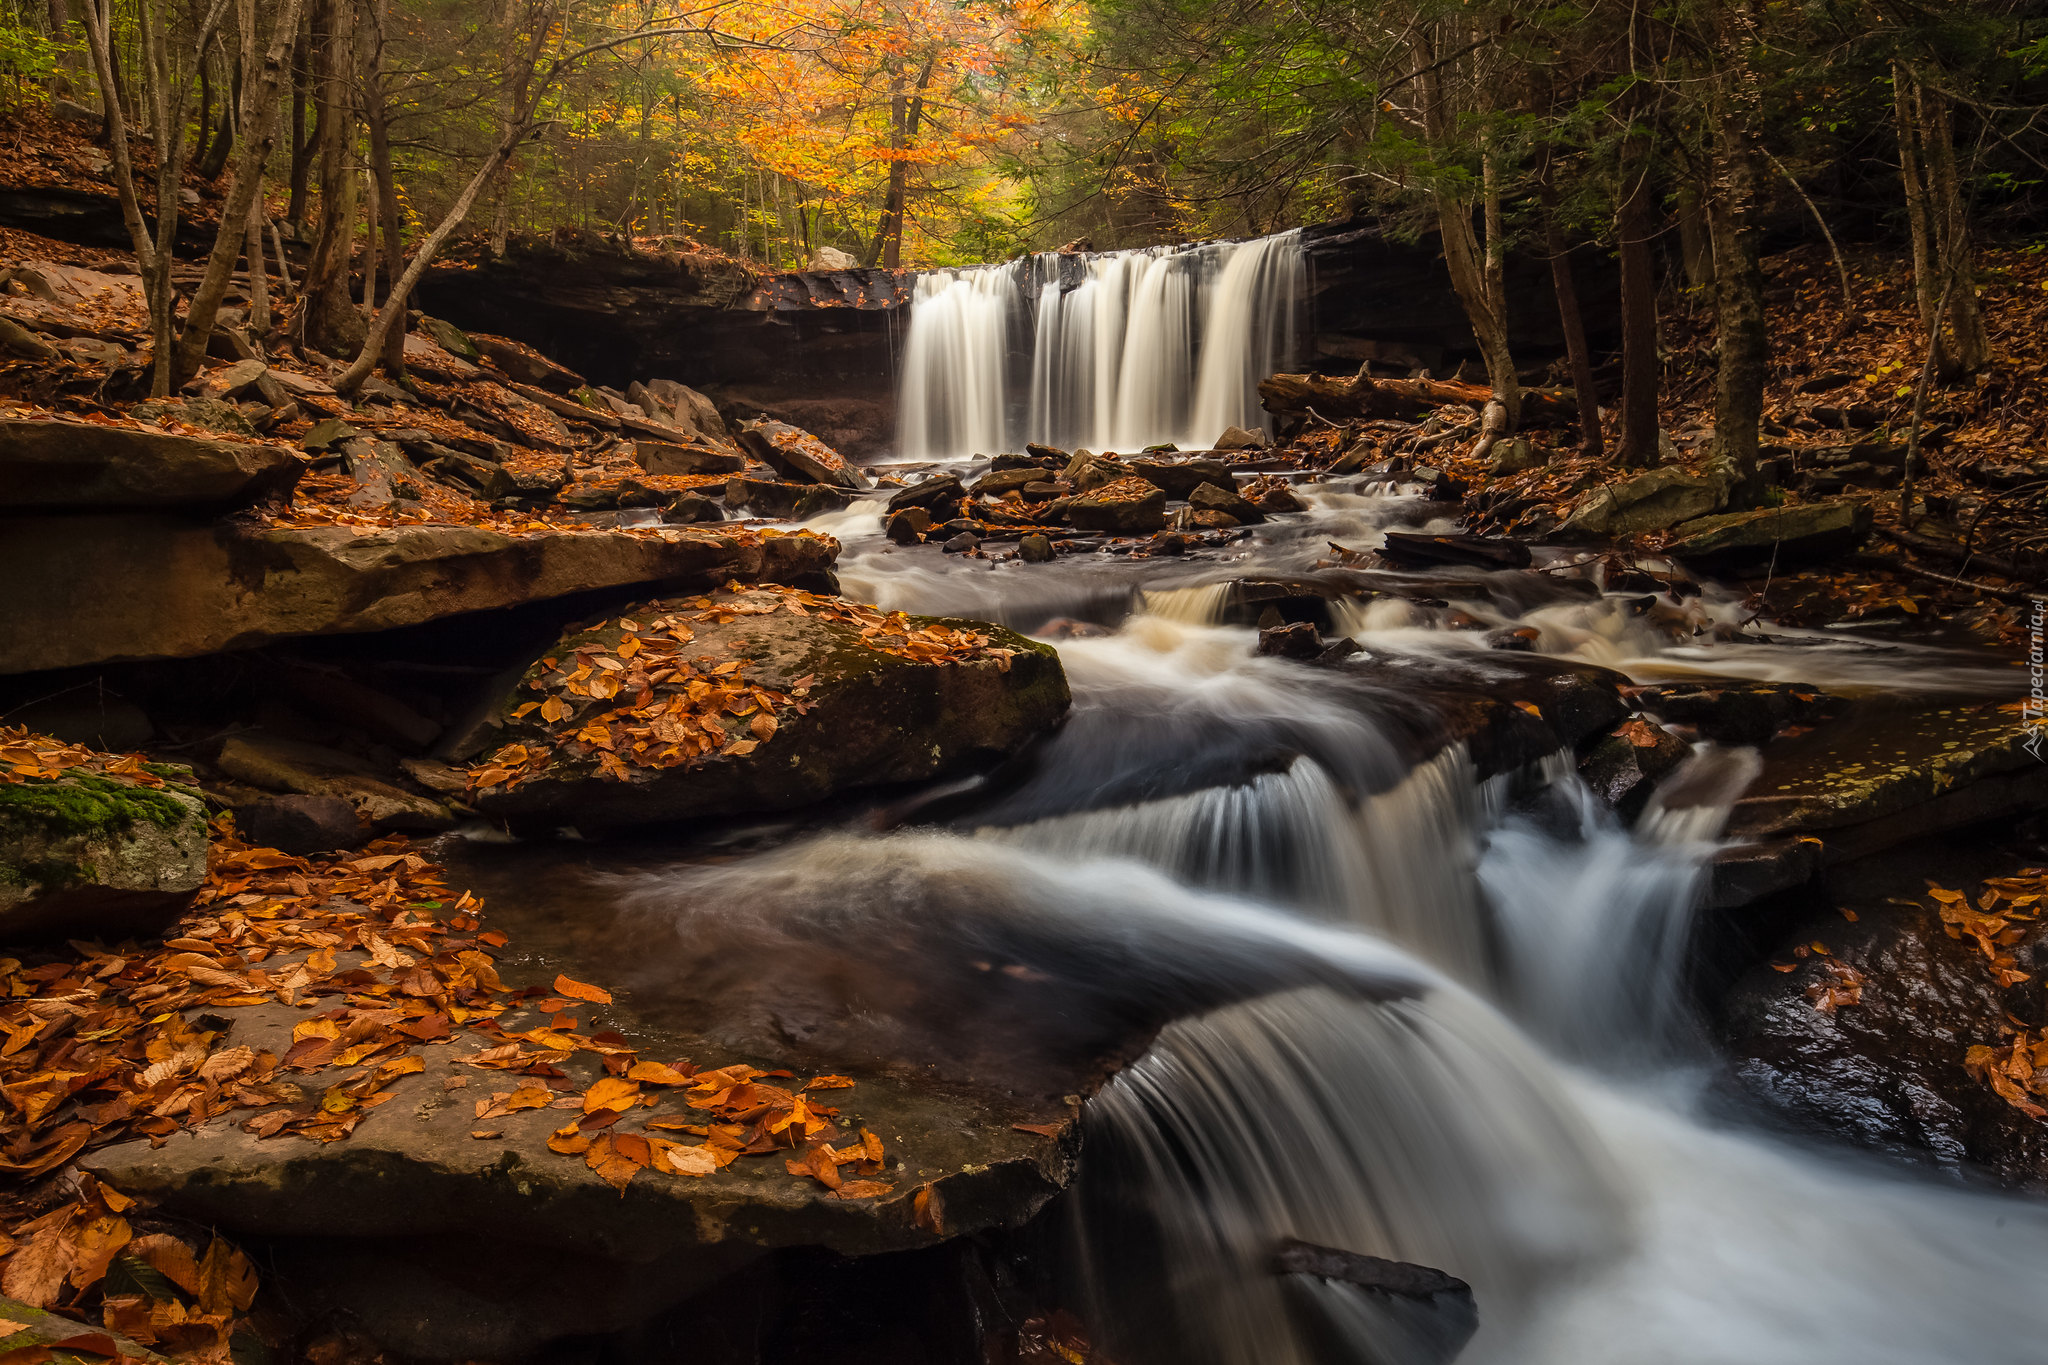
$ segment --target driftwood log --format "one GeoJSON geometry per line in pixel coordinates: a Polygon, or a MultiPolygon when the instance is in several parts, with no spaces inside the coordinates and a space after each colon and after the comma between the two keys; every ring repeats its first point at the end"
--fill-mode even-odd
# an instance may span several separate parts
{"type": "MultiPolygon", "coordinates": [[[[1480,384],[1435,379],[1375,379],[1362,374],[1346,378],[1308,374],[1276,374],[1260,382],[1258,390],[1263,409],[1278,416],[1313,414],[1330,421],[1372,418],[1413,418],[1448,403],[1482,408],[1493,399],[1490,388],[1480,384]]],[[[1576,405],[1570,396],[1549,390],[1526,388],[1522,391],[1522,425],[1526,427],[1558,424],[1576,419],[1576,405]]]]}

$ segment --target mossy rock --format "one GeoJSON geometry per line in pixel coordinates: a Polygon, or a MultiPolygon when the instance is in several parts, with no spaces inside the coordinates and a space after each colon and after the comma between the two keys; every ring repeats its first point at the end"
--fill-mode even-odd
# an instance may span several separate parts
{"type": "MultiPolygon", "coordinates": [[[[940,664],[917,662],[870,646],[857,623],[786,613],[736,616],[726,624],[693,621],[698,611],[678,600],[634,609],[639,622],[673,612],[691,624],[695,638],[682,652],[689,661],[745,659],[744,678],[764,688],[787,692],[810,677],[804,715],[785,707],[775,734],[744,755],[714,754],[690,767],[632,769],[624,782],[601,776],[595,757],[577,758],[559,749],[547,770],[514,786],[488,789],[475,803],[482,813],[519,829],[544,830],[567,826],[586,832],[794,810],[852,790],[948,778],[991,767],[1055,727],[1071,703],[1067,683],[1053,648],[986,622],[911,616],[914,627],[940,626],[987,635],[992,646],[1012,651],[1006,666],[994,656],[940,664]]],[[[524,685],[544,671],[538,661],[499,709],[503,742],[555,743],[533,715],[514,721],[511,710],[544,695],[524,685]]],[[[615,622],[564,637],[543,657],[564,658],[590,640],[615,648],[624,633],[615,622]]],[[[713,593],[713,602],[730,602],[744,594],[713,593]]]]}
{"type": "MultiPolygon", "coordinates": [[[[196,788],[174,780],[155,788],[74,768],[61,777],[0,784],[0,938],[11,941],[47,936],[71,938],[115,937],[152,931],[176,917],[205,879],[208,835],[204,802],[196,788]]],[[[189,770],[154,764],[158,776],[190,778],[189,770]]]]}

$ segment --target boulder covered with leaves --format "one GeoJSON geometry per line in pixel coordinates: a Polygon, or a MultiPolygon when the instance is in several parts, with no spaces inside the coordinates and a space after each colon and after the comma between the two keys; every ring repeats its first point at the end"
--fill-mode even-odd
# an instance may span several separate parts
{"type": "Polygon", "coordinates": [[[187,771],[85,749],[19,729],[0,730],[0,936],[11,942],[41,936],[88,939],[151,931],[177,916],[205,880],[207,865],[207,828],[203,801],[187,771]]]}
{"type": "Polygon", "coordinates": [[[529,668],[498,711],[504,742],[472,769],[477,809],[516,827],[593,830],[795,809],[852,789],[934,779],[993,765],[1055,726],[1070,704],[1067,683],[1053,649],[988,623],[908,616],[833,597],[767,584],[647,604],[562,639],[529,668]]]}

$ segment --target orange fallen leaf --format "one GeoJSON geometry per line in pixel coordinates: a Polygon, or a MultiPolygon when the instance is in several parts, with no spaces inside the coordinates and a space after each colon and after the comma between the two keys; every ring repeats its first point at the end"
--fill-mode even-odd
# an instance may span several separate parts
{"type": "Polygon", "coordinates": [[[597,1004],[613,1004],[613,998],[611,994],[599,987],[576,981],[564,975],[558,975],[553,986],[554,991],[560,995],[597,1004]]]}

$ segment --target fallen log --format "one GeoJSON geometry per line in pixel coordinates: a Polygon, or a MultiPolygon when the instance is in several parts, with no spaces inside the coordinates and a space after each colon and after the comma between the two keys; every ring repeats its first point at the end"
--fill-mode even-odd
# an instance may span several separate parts
{"type": "MultiPolygon", "coordinates": [[[[1493,399],[1490,387],[1458,381],[1426,379],[1375,379],[1362,374],[1346,378],[1311,374],[1276,374],[1260,382],[1258,390],[1263,410],[1276,415],[1314,414],[1330,421],[1369,418],[1412,418],[1449,403],[1482,408],[1493,399]]],[[[1522,390],[1522,423],[1524,427],[1556,424],[1576,419],[1576,405],[1567,394],[1531,388],[1522,390]]]]}

